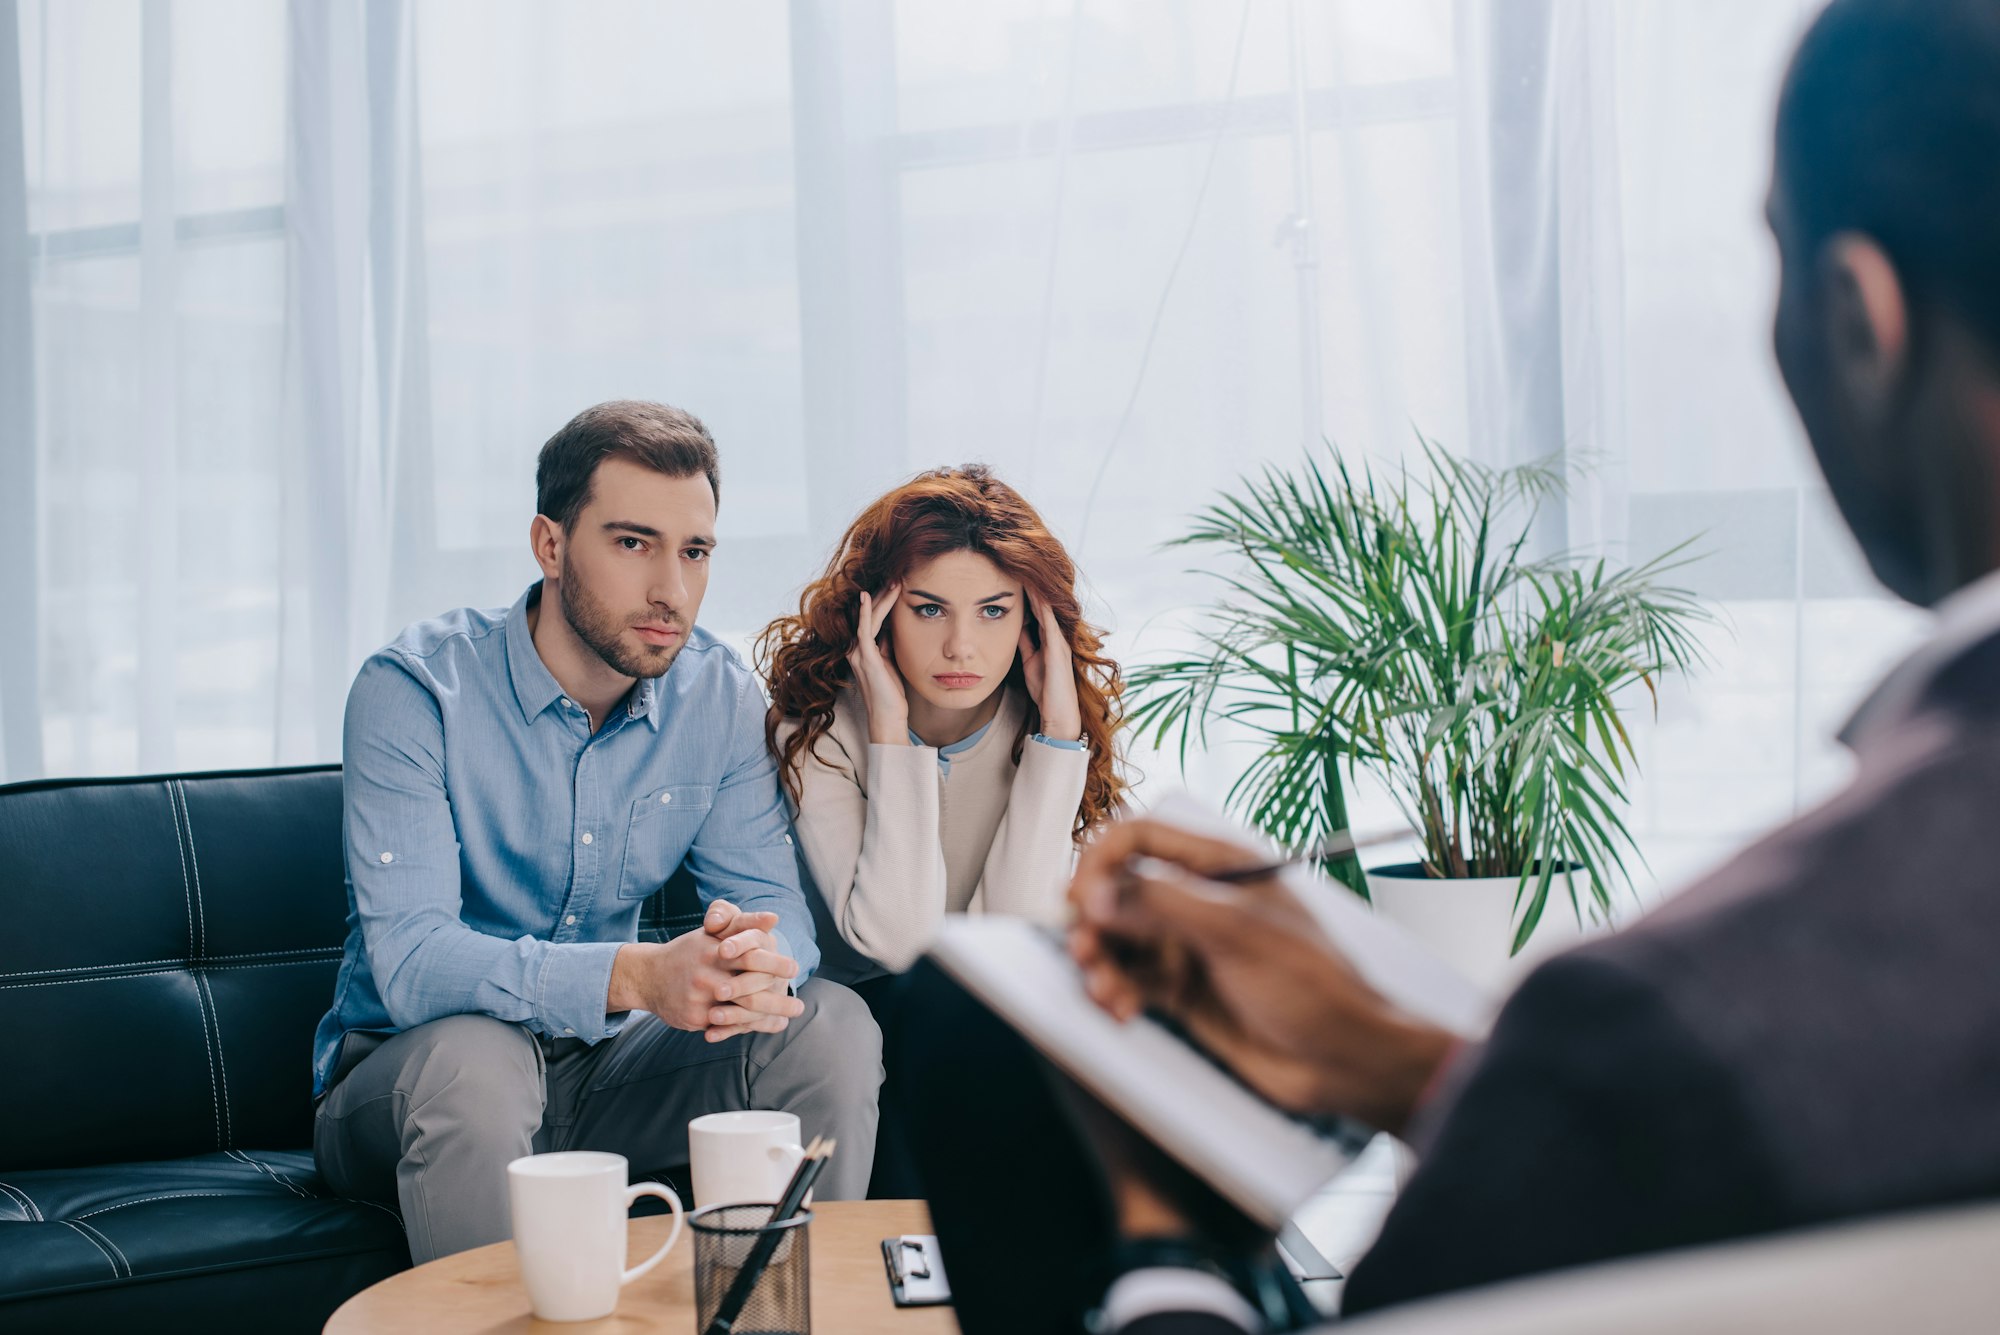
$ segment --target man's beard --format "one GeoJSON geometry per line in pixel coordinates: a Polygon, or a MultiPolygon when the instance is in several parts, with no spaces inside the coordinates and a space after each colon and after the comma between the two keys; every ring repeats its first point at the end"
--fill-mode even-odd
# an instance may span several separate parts
{"type": "Polygon", "coordinates": [[[664,675],[686,640],[687,625],[679,615],[663,618],[650,612],[640,617],[622,619],[597,599],[586,582],[579,578],[566,555],[558,588],[563,616],[579,639],[620,675],[633,678],[654,678],[664,675]],[[622,633],[636,623],[664,620],[682,632],[673,646],[630,645],[622,640],[622,633]]]}

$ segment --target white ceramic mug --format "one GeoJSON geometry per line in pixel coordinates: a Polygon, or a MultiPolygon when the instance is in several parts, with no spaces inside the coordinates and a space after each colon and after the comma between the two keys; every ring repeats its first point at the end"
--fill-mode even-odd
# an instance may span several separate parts
{"type": "Polygon", "coordinates": [[[671,1189],[655,1181],[627,1185],[629,1169],[625,1156],[607,1152],[575,1151],[525,1156],[507,1165],[514,1238],[522,1277],[536,1317],[553,1321],[582,1321],[608,1316],[615,1310],[622,1285],[651,1271],[677,1243],[683,1224],[683,1206],[671,1189]],[[626,1269],[628,1211],[632,1203],[644,1195],[658,1196],[670,1205],[675,1220],[666,1242],[642,1264],[626,1269]]]}
{"type": "Polygon", "coordinates": [[[736,1111],[708,1114],[691,1120],[688,1129],[693,1191],[697,1207],[734,1202],[777,1202],[803,1157],[799,1119],[795,1114],[773,1111],[736,1111]]]}

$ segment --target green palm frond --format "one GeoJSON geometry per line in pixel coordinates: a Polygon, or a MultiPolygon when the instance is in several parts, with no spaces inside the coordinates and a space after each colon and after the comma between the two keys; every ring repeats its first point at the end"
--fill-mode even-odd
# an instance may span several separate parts
{"type": "MultiPolygon", "coordinates": [[[[1142,666],[1131,672],[1131,723],[1156,746],[1175,745],[1182,762],[1216,718],[1246,729],[1260,748],[1229,794],[1229,805],[1282,844],[1303,847],[1347,825],[1345,785],[1362,769],[1379,777],[1424,840],[1425,867],[1435,876],[1516,876],[1522,912],[1516,949],[1530,937],[1565,866],[1572,913],[1605,912],[1638,852],[1622,816],[1637,756],[1618,703],[1642,687],[1655,702],[1660,679],[1704,662],[1698,631],[1713,620],[1692,594],[1665,581],[1689,560],[1684,546],[1633,569],[1565,556],[1529,558],[1528,540],[1539,506],[1563,495],[1571,474],[1555,459],[1501,470],[1456,457],[1419,435],[1428,477],[1353,466],[1330,449],[1287,470],[1268,465],[1195,515],[1176,547],[1206,548],[1229,559],[1214,575],[1221,591],[1190,657],[1142,666]]],[[[1365,896],[1359,863],[1350,855],[1327,870],[1365,896]]]]}

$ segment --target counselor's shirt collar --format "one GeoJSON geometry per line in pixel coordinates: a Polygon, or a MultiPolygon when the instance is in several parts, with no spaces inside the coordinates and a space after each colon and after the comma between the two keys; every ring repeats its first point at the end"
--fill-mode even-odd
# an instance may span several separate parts
{"type": "Polygon", "coordinates": [[[1879,739],[1895,732],[1916,713],[1932,683],[1963,654],[2000,633],[2000,572],[1996,570],[1937,603],[1933,632],[1868,694],[1839,732],[1839,740],[1859,755],[1879,739]]]}
{"type": "MultiPolygon", "coordinates": [[[[530,725],[550,707],[566,695],[541,659],[533,641],[528,614],[541,598],[544,583],[537,581],[529,586],[511,607],[505,617],[506,658],[514,694],[524,722],[530,725]]],[[[645,718],[654,731],[659,731],[663,694],[661,677],[639,679],[626,698],[625,708],[629,719],[645,718]]]]}

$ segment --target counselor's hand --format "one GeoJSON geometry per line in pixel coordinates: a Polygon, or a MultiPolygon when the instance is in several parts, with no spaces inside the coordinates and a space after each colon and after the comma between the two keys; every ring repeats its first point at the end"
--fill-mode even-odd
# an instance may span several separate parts
{"type": "Polygon", "coordinates": [[[1383,1130],[1400,1131],[1454,1044],[1449,1033],[1397,1010],[1361,979],[1302,903],[1275,877],[1238,886],[1209,880],[1204,874],[1258,863],[1256,851],[1147,818],[1115,823],[1083,851],[1070,893],[1079,915],[1070,942],[1092,998],[1121,1020],[1155,1006],[1174,1018],[1251,1086],[1282,1106],[1299,1111],[1349,1114],[1383,1130]]]}
{"type": "Polygon", "coordinates": [[[1039,650],[1032,642],[1024,623],[1019,643],[1026,686],[1040,714],[1042,734],[1052,739],[1073,741],[1081,739],[1082,726],[1073,658],[1070,646],[1051,607],[1027,593],[1030,612],[1039,625],[1041,644],[1039,650]]]}
{"type": "Polygon", "coordinates": [[[868,711],[870,743],[909,746],[907,694],[894,661],[894,645],[879,638],[901,592],[901,585],[892,585],[877,596],[861,592],[855,645],[846,658],[868,711]]]}

